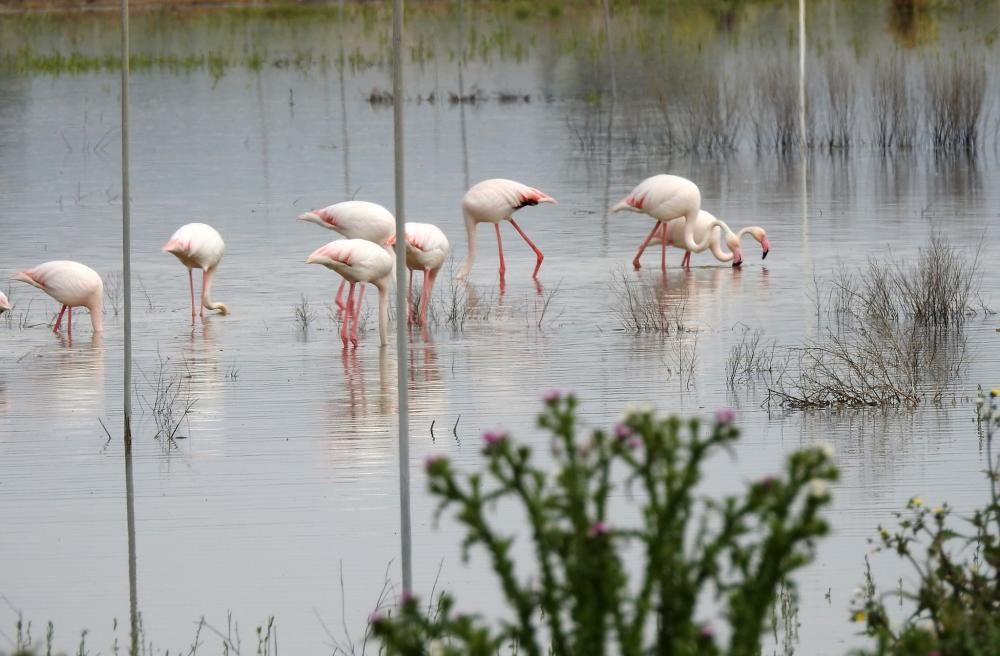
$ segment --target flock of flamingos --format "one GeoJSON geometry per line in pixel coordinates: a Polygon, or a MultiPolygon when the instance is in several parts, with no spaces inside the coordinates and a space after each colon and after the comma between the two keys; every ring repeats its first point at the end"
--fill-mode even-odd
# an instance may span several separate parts
{"type": "MultiPolygon", "coordinates": [[[[359,311],[367,282],[375,286],[379,295],[379,346],[387,346],[388,296],[396,262],[390,250],[395,242],[395,219],[387,209],[375,203],[351,200],[301,214],[298,218],[330,229],[345,237],[322,246],[307,257],[305,262],[324,266],[343,276],[334,302],[343,312],[340,335],[345,347],[358,344],[359,311]],[[345,301],[342,294],[347,283],[350,287],[345,301]],[[355,286],[361,284],[355,299],[355,286]]],[[[765,258],[770,250],[766,231],[754,225],[734,233],[726,224],[701,208],[701,194],[696,184],[680,176],[662,174],[645,179],[609,211],[629,211],[647,214],[656,221],[632,261],[637,270],[642,253],[650,244],[661,244],[661,267],[666,270],[665,252],[668,245],[686,250],[681,266],[689,267],[691,254],[710,250],[718,260],[738,267],[742,262],[741,239],[747,233],[760,243],[765,258]],[[729,251],[722,249],[723,236],[729,251]]],[[[532,276],[536,277],[545,257],[512,216],[515,211],[525,206],[557,202],[545,193],[512,180],[492,179],[477,183],[463,195],[462,208],[468,235],[468,255],[458,278],[465,279],[472,267],[476,252],[476,228],[481,222],[494,224],[499,252],[499,272],[502,280],[506,271],[500,228],[502,221],[508,221],[538,257],[532,276]]],[[[17,273],[10,278],[37,287],[62,305],[53,330],[59,330],[65,313],[68,333],[72,336],[72,307],[88,308],[94,333],[102,331],[103,282],[93,269],[76,261],[51,261],[17,273]]],[[[406,223],[406,263],[409,270],[408,323],[425,325],[432,288],[449,252],[449,242],[443,232],[431,223],[406,223]],[[423,271],[423,282],[416,313],[412,310],[412,271],[423,271]]],[[[202,223],[190,223],[177,230],[162,248],[175,256],[188,268],[193,322],[196,312],[193,269],[203,270],[200,317],[206,308],[228,314],[227,305],[211,300],[212,281],[224,253],[224,240],[214,228],[202,223]]],[[[0,292],[0,313],[12,309],[6,296],[0,292]]]]}

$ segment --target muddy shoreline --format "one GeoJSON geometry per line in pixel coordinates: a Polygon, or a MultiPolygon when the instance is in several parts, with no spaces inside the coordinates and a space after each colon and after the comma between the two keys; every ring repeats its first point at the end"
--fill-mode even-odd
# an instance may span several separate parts
{"type": "MultiPolygon", "coordinates": [[[[64,14],[119,11],[120,0],[0,0],[0,15],[21,15],[55,13],[64,14]]],[[[266,9],[276,7],[288,7],[292,6],[313,7],[336,6],[336,3],[318,2],[298,2],[283,0],[273,2],[262,2],[258,0],[214,2],[202,0],[129,0],[129,8],[133,11],[162,11],[202,9],[249,8],[266,9]]]]}

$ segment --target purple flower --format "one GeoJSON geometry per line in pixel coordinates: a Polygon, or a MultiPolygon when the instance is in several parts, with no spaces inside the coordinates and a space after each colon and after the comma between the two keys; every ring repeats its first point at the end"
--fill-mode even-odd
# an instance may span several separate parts
{"type": "Polygon", "coordinates": [[[731,425],[735,420],[736,411],[731,408],[723,408],[716,411],[715,416],[717,423],[723,425],[731,425]]]}
{"type": "Polygon", "coordinates": [[[715,636],[715,632],[713,628],[710,624],[707,623],[700,626],[699,628],[698,635],[700,639],[707,640],[713,640],[715,636]]]}
{"type": "Polygon", "coordinates": [[[490,430],[486,431],[481,435],[487,446],[493,446],[501,442],[506,439],[508,435],[506,431],[501,430],[490,430]]]}
{"type": "Polygon", "coordinates": [[[368,619],[368,623],[371,625],[375,625],[382,621],[383,617],[378,610],[374,610],[369,614],[368,619]]]}
{"type": "Polygon", "coordinates": [[[445,458],[442,454],[431,453],[426,456],[424,462],[425,470],[429,470],[437,463],[445,460],[445,458]]]}
{"type": "Polygon", "coordinates": [[[640,448],[642,445],[642,441],[637,437],[633,437],[627,440],[626,444],[628,448],[634,450],[640,448]]]}
{"type": "Polygon", "coordinates": [[[545,403],[549,405],[553,405],[559,402],[562,397],[562,391],[556,388],[553,388],[548,390],[543,394],[542,398],[545,403]]]}
{"type": "Polygon", "coordinates": [[[406,592],[402,592],[400,599],[400,605],[405,606],[413,603],[417,600],[412,593],[406,592]]]}
{"type": "Polygon", "coordinates": [[[633,434],[633,430],[627,424],[621,423],[617,423],[614,428],[614,435],[619,439],[625,439],[633,434]]]}
{"type": "Polygon", "coordinates": [[[777,481],[776,477],[772,476],[766,476],[758,482],[758,485],[766,489],[771,489],[777,481]]]}
{"type": "Polygon", "coordinates": [[[595,521],[589,528],[587,533],[589,537],[595,537],[605,535],[609,532],[610,529],[606,523],[602,521],[595,521]]]}

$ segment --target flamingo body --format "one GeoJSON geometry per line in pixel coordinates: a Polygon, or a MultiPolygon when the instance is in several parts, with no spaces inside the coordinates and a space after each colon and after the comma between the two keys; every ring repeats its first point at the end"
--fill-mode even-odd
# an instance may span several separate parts
{"type": "Polygon", "coordinates": [[[320,264],[340,274],[350,285],[346,309],[347,315],[342,323],[341,334],[345,349],[349,339],[356,347],[358,340],[358,312],[366,283],[374,284],[379,294],[379,326],[380,346],[386,346],[388,342],[388,292],[394,268],[395,260],[386,248],[364,239],[347,239],[333,241],[319,248],[307,257],[306,263],[320,264]],[[354,302],[354,289],[357,282],[362,284],[356,306],[354,302]],[[353,318],[353,327],[349,326],[353,318]]]}
{"type": "MultiPolygon", "coordinates": [[[[427,315],[434,282],[448,255],[450,245],[444,233],[435,225],[427,223],[406,222],[405,226],[406,250],[406,263],[410,273],[410,288],[412,289],[412,271],[424,271],[423,287],[420,298],[418,324],[426,325],[427,315]]],[[[387,245],[395,244],[395,234],[388,239],[387,245]]],[[[408,310],[408,322],[410,314],[408,310]]]]}
{"type": "Polygon", "coordinates": [[[496,230],[500,260],[500,275],[502,280],[506,271],[499,225],[502,221],[509,221],[536,254],[536,265],[532,276],[536,277],[544,258],[543,254],[524,232],[513,218],[513,213],[520,208],[541,203],[557,203],[554,199],[541,191],[512,180],[496,178],[479,182],[466,192],[462,201],[463,214],[468,234],[468,255],[462,270],[457,277],[465,279],[471,270],[476,252],[476,226],[480,223],[493,223],[496,230]]]}
{"type": "Polygon", "coordinates": [[[3,314],[3,312],[10,311],[12,307],[6,295],[0,292],[0,314],[3,314]]]}
{"type": "Polygon", "coordinates": [[[72,336],[72,307],[85,307],[89,310],[93,331],[97,333],[103,330],[102,306],[103,300],[103,282],[98,273],[89,267],[77,262],[60,260],[47,262],[30,269],[16,273],[11,279],[27,283],[45,292],[62,305],[54,330],[58,331],[64,312],[69,311],[68,324],[68,332],[72,336]]]}
{"type": "Polygon", "coordinates": [[[195,315],[195,307],[192,269],[203,269],[203,277],[200,316],[203,316],[204,309],[217,310],[223,315],[229,314],[227,306],[220,302],[212,302],[211,297],[211,288],[215,272],[224,254],[225,244],[220,234],[212,227],[203,223],[189,223],[179,228],[164,245],[162,251],[171,253],[188,268],[191,299],[192,320],[195,315]]]}
{"type": "MultiPolygon", "coordinates": [[[[694,230],[701,203],[701,193],[696,184],[683,177],[665,174],[660,174],[648,178],[639,183],[632,192],[611,208],[610,212],[628,211],[644,213],[661,222],[667,222],[679,218],[685,218],[683,241],[684,248],[697,253],[707,247],[708,234],[702,243],[694,241],[694,230]]],[[[645,243],[640,249],[640,254],[645,247],[645,243]]]]}
{"type": "Polygon", "coordinates": [[[335,204],[298,215],[299,220],[307,221],[335,231],[349,239],[362,239],[382,245],[395,231],[395,219],[392,213],[384,207],[373,202],[353,200],[335,204]]]}
{"type": "Polygon", "coordinates": [[[769,251],[769,243],[765,229],[755,226],[749,226],[734,234],[729,226],[705,210],[699,210],[695,224],[694,239],[704,244],[704,248],[696,251],[687,250],[683,247],[685,224],[686,220],[682,218],[673,220],[661,225],[649,241],[649,245],[658,244],[673,246],[686,251],[683,266],[689,265],[691,253],[709,250],[718,261],[725,262],[733,261],[738,252],[742,260],[740,245],[743,237],[748,234],[761,244],[764,259],[769,251]],[[724,251],[721,247],[723,231],[726,236],[726,242],[729,252],[724,251]],[[667,235],[664,243],[664,231],[667,235]]]}

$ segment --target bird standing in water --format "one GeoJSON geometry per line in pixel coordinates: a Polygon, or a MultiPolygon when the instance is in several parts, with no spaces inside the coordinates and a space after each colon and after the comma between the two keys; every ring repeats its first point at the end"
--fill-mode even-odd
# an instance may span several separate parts
{"type": "MultiPolygon", "coordinates": [[[[390,236],[395,234],[395,217],[384,207],[373,202],[352,200],[331,205],[327,207],[310,211],[299,215],[298,220],[310,222],[335,231],[348,239],[363,239],[380,245],[385,243],[390,236]]],[[[343,291],[347,281],[343,278],[336,294],[335,303],[338,308],[344,309],[343,291]]]]}
{"type": "MultiPolygon", "coordinates": [[[[706,247],[719,262],[733,262],[736,267],[742,260],[741,246],[742,238],[748,234],[761,244],[763,252],[762,259],[766,258],[770,249],[766,230],[757,226],[750,226],[733,233],[729,226],[705,210],[700,210],[696,221],[694,239],[700,243],[708,232],[709,238],[706,247]],[[721,245],[723,232],[729,252],[722,250],[721,245]]],[[[685,219],[681,218],[664,223],[658,223],[659,229],[649,242],[650,245],[661,244],[672,246],[686,251],[681,266],[689,268],[692,252],[702,252],[685,250],[682,245],[685,219]]],[[[638,257],[633,262],[634,267],[639,268],[638,257]]]]}
{"type": "Polygon", "coordinates": [[[366,283],[372,284],[377,288],[379,296],[379,327],[380,347],[388,345],[388,293],[394,269],[395,260],[387,249],[372,242],[361,239],[345,239],[331,242],[319,248],[307,257],[306,263],[320,264],[340,274],[350,285],[345,308],[345,314],[341,327],[341,338],[346,349],[349,341],[356,347],[358,343],[358,333],[359,321],[358,312],[366,283]],[[356,283],[361,283],[357,304],[353,303],[356,283]]]}
{"type": "MultiPolygon", "coordinates": [[[[409,272],[407,322],[411,323],[410,301],[412,294],[413,270],[424,271],[423,284],[419,302],[419,317],[415,319],[418,325],[426,326],[428,310],[433,286],[437,276],[446,259],[450,246],[445,234],[436,226],[426,223],[407,222],[405,226],[406,250],[406,262],[409,272]]],[[[390,246],[395,244],[395,233],[385,243],[390,246]]]]}
{"type": "Polygon", "coordinates": [[[503,179],[490,179],[478,183],[469,189],[465,194],[462,201],[463,214],[468,236],[468,255],[462,270],[457,277],[461,279],[466,278],[471,270],[476,252],[476,228],[479,223],[493,223],[496,231],[500,263],[499,270],[501,281],[503,281],[506,269],[500,232],[500,222],[509,221],[516,230],[536,254],[536,265],[531,277],[536,278],[544,258],[540,249],[534,244],[513,218],[513,212],[525,206],[543,203],[557,203],[554,199],[539,190],[511,180],[503,179]]]}
{"type": "Polygon", "coordinates": [[[11,311],[12,307],[7,297],[4,293],[0,292],[0,315],[7,311],[11,311]]]}
{"type": "Polygon", "coordinates": [[[223,316],[229,313],[227,306],[220,302],[212,302],[211,297],[211,288],[215,273],[224,253],[225,245],[219,233],[209,225],[201,223],[190,223],[179,228],[163,247],[162,251],[172,253],[188,268],[191,299],[191,310],[192,322],[195,317],[195,302],[192,270],[196,268],[203,270],[201,305],[198,315],[203,317],[203,309],[218,310],[223,316]]]}
{"type": "Polygon", "coordinates": [[[93,332],[100,333],[103,329],[102,305],[103,301],[103,282],[98,273],[89,267],[78,262],[61,260],[47,262],[30,269],[16,273],[11,279],[27,283],[43,291],[59,302],[62,306],[53,329],[54,333],[59,331],[64,313],[67,313],[67,334],[72,337],[72,307],[86,307],[90,313],[93,332]]]}

